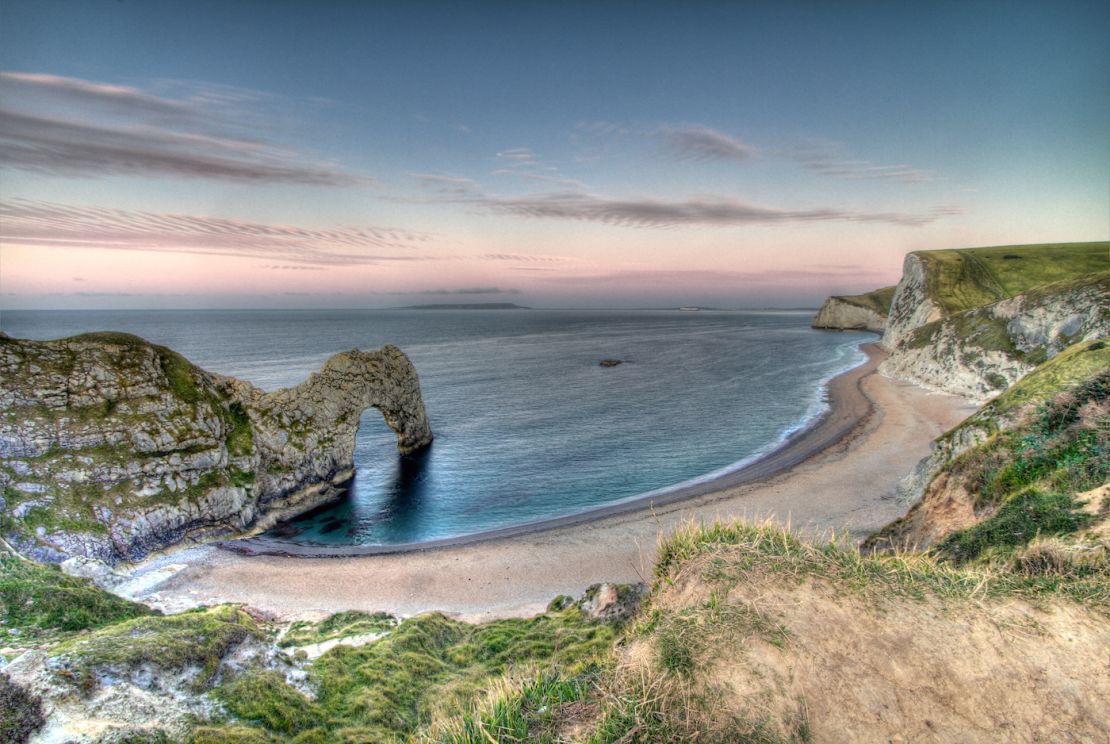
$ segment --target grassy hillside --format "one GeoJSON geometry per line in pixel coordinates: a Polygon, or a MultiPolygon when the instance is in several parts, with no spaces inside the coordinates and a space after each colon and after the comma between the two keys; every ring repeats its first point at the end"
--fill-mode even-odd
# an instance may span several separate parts
{"type": "Polygon", "coordinates": [[[836,296],[835,299],[870,310],[884,316],[888,314],[896,287],[892,286],[879,289],[865,294],[846,296],[836,296]]]}
{"type": "Polygon", "coordinates": [[[1104,271],[1110,266],[1110,246],[1105,242],[1005,246],[951,250],[922,251],[914,253],[926,264],[928,283],[927,291],[949,315],[961,312],[1019,294],[1041,285],[1104,271]]]}

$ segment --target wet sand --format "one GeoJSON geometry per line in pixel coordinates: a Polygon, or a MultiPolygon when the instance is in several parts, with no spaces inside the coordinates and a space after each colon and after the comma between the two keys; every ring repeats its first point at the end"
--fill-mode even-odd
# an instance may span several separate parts
{"type": "MultiPolygon", "coordinates": [[[[723,477],[642,501],[621,504],[573,517],[445,542],[435,547],[383,554],[316,557],[242,554],[210,545],[180,550],[142,564],[125,593],[171,611],[200,603],[242,602],[285,618],[312,618],[342,610],[384,611],[405,615],[437,609],[472,620],[539,612],[557,594],[579,595],[590,584],[601,581],[631,582],[650,578],[658,536],[685,520],[775,519],[807,531],[841,531],[859,539],[905,513],[907,506],[894,499],[897,484],[928,451],[931,441],[975,410],[962,398],[934,393],[875,373],[884,355],[875,345],[868,345],[869,362],[832,380],[829,387],[830,410],[821,420],[763,460],[723,477]]],[[[254,539],[239,547],[248,550],[283,548],[254,539]]]]}

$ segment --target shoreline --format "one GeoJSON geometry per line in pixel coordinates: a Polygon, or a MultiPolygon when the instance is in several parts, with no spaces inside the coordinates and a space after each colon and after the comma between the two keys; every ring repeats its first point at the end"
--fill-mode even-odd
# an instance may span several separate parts
{"type": "Polygon", "coordinates": [[[873,373],[888,355],[875,340],[858,345],[867,356],[863,362],[830,378],[824,385],[827,409],[809,423],[793,433],[766,454],[751,462],[718,475],[684,485],[678,484],[645,494],[572,514],[462,535],[416,542],[381,545],[327,545],[303,543],[258,535],[211,543],[217,548],[244,556],[273,556],[303,558],[333,558],[405,554],[462,546],[569,527],[628,513],[660,507],[742,486],[753,484],[779,476],[842,441],[874,414],[874,405],[863,392],[862,380],[873,373]]]}
{"type": "Polygon", "coordinates": [[[865,365],[835,379],[829,397],[856,401],[855,406],[833,406],[823,421],[824,441],[817,440],[809,429],[809,455],[797,443],[775,461],[762,460],[763,473],[745,472],[752,481],[714,489],[702,483],[705,493],[624,511],[563,526],[463,544],[391,554],[332,557],[328,560],[295,560],[279,555],[246,556],[208,544],[179,548],[133,566],[116,592],[170,613],[204,604],[243,603],[284,620],[317,620],[339,611],[385,612],[402,617],[435,610],[465,620],[481,621],[501,617],[527,617],[543,611],[555,595],[580,596],[589,585],[605,581],[623,583],[650,580],[660,536],[689,521],[773,520],[809,535],[836,533],[860,539],[903,515],[908,507],[897,499],[897,485],[930,450],[931,442],[976,409],[967,401],[879,375],[865,365]],[[860,405],[868,414],[859,419],[860,405]]]}

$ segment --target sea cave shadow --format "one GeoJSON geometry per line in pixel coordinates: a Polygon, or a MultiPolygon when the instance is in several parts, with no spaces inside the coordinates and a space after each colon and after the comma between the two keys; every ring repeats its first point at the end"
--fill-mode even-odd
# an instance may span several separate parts
{"type": "Polygon", "coordinates": [[[379,511],[382,516],[386,516],[397,522],[418,516],[422,509],[431,478],[429,464],[432,447],[428,446],[414,453],[398,456],[393,472],[385,487],[385,498],[379,511]]]}
{"type": "MultiPolygon", "coordinates": [[[[345,531],[348,538],[356,538],[360,530],[372,525],[382,525],[388,533],[402,534],[419,524],[423,514],[430,482],[430,446],[417,452],[397,456],[391,473],[382,479],[380,495],[375,504],[360,504],[358,475],[338,485],[343,494],[337,500],[320,506],[308,512],[278,524],[269,532],[272,536],[283,539],[302,537],[306,528],[323,536],[345,531]]],[[[335,537],[324,537],[325,542],[335,542],[335,537]]],[[[380,535],[378,539],[391,540],[390,535],[380,535]]]]}

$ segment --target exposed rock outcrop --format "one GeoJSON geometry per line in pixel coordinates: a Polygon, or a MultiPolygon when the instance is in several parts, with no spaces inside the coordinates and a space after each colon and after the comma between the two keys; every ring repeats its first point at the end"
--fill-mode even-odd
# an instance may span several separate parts
{"type": "Polygon", "coordinates": [[[349,351],[332,356],[320,371],[296,387],[267,393],[244,381],[203,371],[172,351],[127,334],[99,333],[46,342],[0,338],[0,514],[14,543],[39,560],[59,561],[79,554],[111,563],[136,559],[189,536],[200,537],[265,527],[280,518],[314,507],[338,495],[337,486],[353,474],[353,456],[360,413],[368,407],[377,407],[396,434],[399,452],[408,453],[426,446],[432,439],[415,370],[403,352],[389,345],[376,352],[349,351]]]}
{"type": "Polygon", "coordinates": [[[910,281],[900,286],[883,344],[893,352],[880,369],[883,374],[982,402],[1013,384],[1041,363],[1073,343],[1110,336],[1110,273],[1046,285],[1015,296],[940,319],[937,304],[927,296],[919,296],[915,270],[910,281]]]}
{"type": "Polygon", "coordinates": [[[887,314],[894,288],[890,287],[863,295],[845,296],[833,296],[826,299],[812,323],[812,328],[832,330],[864,330],[883,333],[887,322],[887,314]]]}
{"type": "Polygon", "coordinates": [[[930,293],[927,271],[923,260],[917,253],[909,253],[904,259],[902,277],[895,289],[881,344],[889,350],[897,349],[907,335],[920,327],[944,317],[944,311],[930,293]]]}

